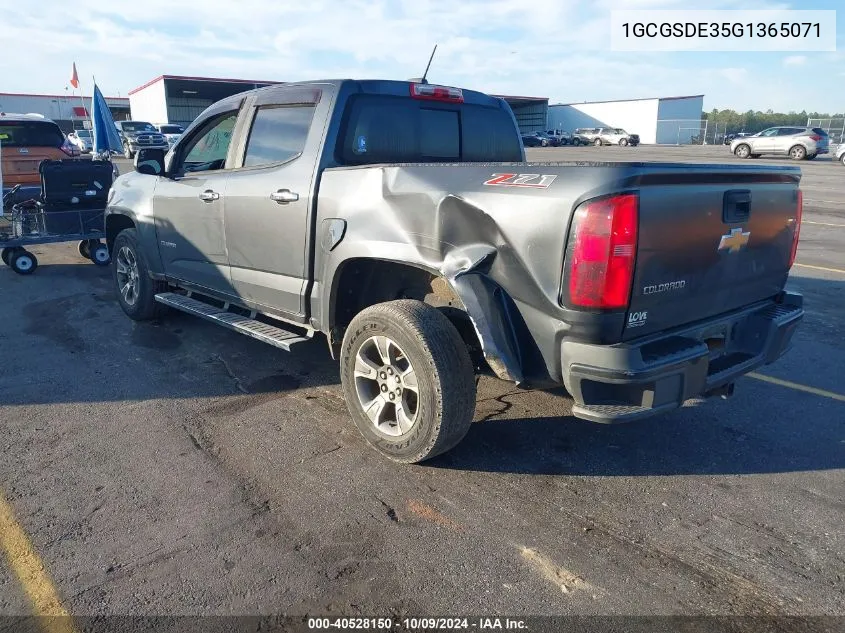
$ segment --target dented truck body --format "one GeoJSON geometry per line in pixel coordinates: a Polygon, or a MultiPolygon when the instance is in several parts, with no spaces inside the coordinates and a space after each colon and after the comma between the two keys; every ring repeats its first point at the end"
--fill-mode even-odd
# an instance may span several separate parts
{"type": "Polygon", "coordinates": [[[801,213],[800,170],[793,167],[592,162],[526,163],[514,118],[503,101],[476,93],[438,88],[415,94],[414,83],[343,80],[267,88],[237,96],[212,107],[191,126],[167,156],[160,174],[132,173],[119,178],[112,189],[106,223],[110,244],[129,223],[138,230],[152,279],[224,301],[312,333],[323,332],[336,352],[354,315],[376,302],[433,296],[465,317],[487,364],[498,377],[520,384],[564,384],[575,400],[574,415],[601,422],[631,420],[675,407],[695,396],[729,393],[737,376],[783,355],[803,314],[801,296],[783,291],[795,254],[801,213]],[[314,108],[307,138],[292,160],[259,168],[248,165],[250,127],[262,105],[297,106],[314,108]],[[184,171],[185,147],[210,118],[234,109],[237,114],[226,159],[212,170],[184,171]],[[408,141],[397,105],[423,111],[417,125],[446,125],[453,112],[458,138],[426,151],[430,130],[408,141]],[[176,220],[164,212],[182,198],[172,193],[173,181],[188,185],[188,195],[219,187],[219,197],[199,206],[194,225],[185,201],[176,220]],[[260,207],[274,191],[297,192],[294,203],[260,207]]]}

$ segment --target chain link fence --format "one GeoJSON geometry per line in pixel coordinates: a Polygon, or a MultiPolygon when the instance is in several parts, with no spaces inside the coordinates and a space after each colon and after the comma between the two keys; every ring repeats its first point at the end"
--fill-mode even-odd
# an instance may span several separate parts
{"type": "Polygon", "coordinates": [[[657,121],[656,136],[656,143],[667,145],[715,145],[723,143],[726,132],[725,124],[712,123],[705,119],[681,119],[673,120],[665,119],[657,121]]]}

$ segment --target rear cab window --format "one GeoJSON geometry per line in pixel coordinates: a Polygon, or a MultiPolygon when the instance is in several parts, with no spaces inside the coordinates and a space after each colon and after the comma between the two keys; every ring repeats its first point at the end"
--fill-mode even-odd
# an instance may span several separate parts
{"type": "Polygon", "coordinates": [[[336,150],[336,159],[340,165],[356,165],[388,163],[453,162],[518,162],[522,160],[522,148],[521,139],[509,111],[497,106],[467,103],[447,103],[380,94],[354,94],[347,103],[341,133],[336,150]]]}
{"type": "Polygon", "coordinates": [[[52,147],[57,148],[61,147],[64,141],[64,136],[56,123],[48,121],[0,121],[0,143],[4,147],[52,147]]]}

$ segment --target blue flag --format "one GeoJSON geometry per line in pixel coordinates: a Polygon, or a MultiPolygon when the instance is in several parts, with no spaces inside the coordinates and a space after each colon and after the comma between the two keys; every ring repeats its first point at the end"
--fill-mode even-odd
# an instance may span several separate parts
{"type": "Polygon", "coordinates": [[[109,152],[110,150],[119,152],[123,150],[122,142],[118,133],[111,113],[101,92],[95,83],[94,83],[92,113],[93,139],[93,151],[95,155],[109,152]]]}

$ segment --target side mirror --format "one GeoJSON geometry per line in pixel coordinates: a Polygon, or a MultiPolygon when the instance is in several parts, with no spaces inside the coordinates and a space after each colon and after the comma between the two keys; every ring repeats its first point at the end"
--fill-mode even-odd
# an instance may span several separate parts
{"type": "Polygon", "coordinates": [[[135,157],[135,169],[138,173],[150,175],[161,176],[165,175],[165,154],[164,150],[157,148],[144,148],[139,149],[135,157]]]}

